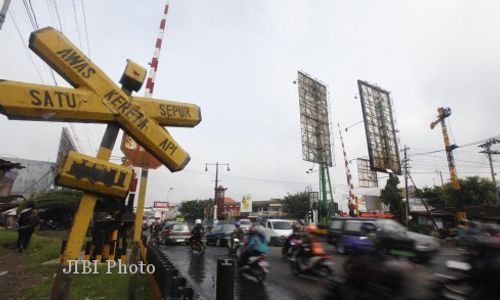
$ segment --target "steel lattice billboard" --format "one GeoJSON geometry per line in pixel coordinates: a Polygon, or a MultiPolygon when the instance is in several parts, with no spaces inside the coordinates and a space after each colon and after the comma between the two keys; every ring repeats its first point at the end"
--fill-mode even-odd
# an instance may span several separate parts
{"type": "Polygon", "coordinates": [[[390,173],[401,174],[401,168],[396,131],[394,118],[392,108],[392,103],[388,92],[376,86],[360,80],[358,80],[358,85],[366,134],[371,171],[376,171],[390,173]]]}
{"type": "Polygon", "coordinates": [[[358,177],[359,187],[364,188],[374,188],[378,187],[378,183],[377,174],[376,172],[371,170],[370,166],[370,162],[368,159],[358,158],[357,159],[357,163],[358,177]]]}
{"type": "Polygon", "coordinates": [[[65,158],[69,151],[77,151],[77,148],[71,137],[67,128],[63,127],[62,129],[57,157],[56,164],[56,168],[60,168],[63,163],[65,158]]]}
{"type": "Polygon", "coordinates": [[[300,113],[302,148],[302,154],[303,160],[325,165],[332,166],[332,159],[329,122],[328,97],[326,85],[312,78],[299,70],[298,75],[298,82],[300,113]]]}

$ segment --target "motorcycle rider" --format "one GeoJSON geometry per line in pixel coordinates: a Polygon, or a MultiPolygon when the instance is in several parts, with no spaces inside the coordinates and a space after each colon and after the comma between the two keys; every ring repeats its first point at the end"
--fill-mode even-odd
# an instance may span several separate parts
{"type": "Polygon", "coordinates": [[[163,228],[163,227],[162,223],[158,220],[156,220],[151,226],[151,240],[154,244],[159,245],[160,241],[160,233],[163,228]]]}
{"type": "Polygon", "coordinates": [[[306,268],[310,258],[314,256],[325,256],[325,250],[317,240],[315,236],[317,232],[317,226],[314,224],[310,224],[305,227],[305,233],[303,236],[303,240],[300,249],[295,253],[294,258],[301,260],[300,265],[306,268]]]}
{"type": "Polygon", "coordinates": [[[245,237],[245,233],[243,229],[241,228],[240,223],[241,222],[237,221],[235,223],[235,228],[231,234],[230,245],[231,249],[235,248],[234,247],[234,240],[235,238],[239,240],[242,243],[245,237]]]}
{"type": "Polygon", "coordinates": [[[265,235],[258,231],[255,225],[252,225],[249,229],[244,247],[244,251],[241,254],[239,261],[239,266],[243,266],[248,263],[248,259],[252,256],[257,256],[263,254],[267,254],[268,248],[266,240],[265,235]]]}
{"type": "Polygon", "coordinates": [[[196,219],[195,221],[195,225],[191,232],[191,242],[194,246],[195,243],[201,243],[201,241],[204,235],[204,228],[203,228],[201,219],[196,219]]]}
{"type": "Polygon", "coordinates": [[[292,240],[297,240],[301,239],[302,236],[301,233],[299,226],[294,224],[293,226],[292,224],[292,234],[288,237],[283,245],[282,250],[282,254],[288,256],[288,253],[291,245],[290,244],[292,240]]]}

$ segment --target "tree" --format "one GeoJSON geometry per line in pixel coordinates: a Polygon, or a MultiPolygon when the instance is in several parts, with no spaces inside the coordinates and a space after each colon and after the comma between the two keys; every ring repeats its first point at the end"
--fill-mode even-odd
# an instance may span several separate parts
{"type": "Polygon", "coordinates": [[[401,192],[398,188],[399,180],[397,176],[398,175],[390,174],[389,179],[388,179],[385,187],[381,191],[381,199],[383,203],[389,206],[390,213],[393,214],[395,219],[401,223],[405,223],[405,208],[402,201],[403,197],[401,192]]]}
{"type": "MultiPolygon", "coordinates": [[[[476,205],[493,204],[496,202],[495,193],[495,186],[492,181],[486,178],[483,178],[476,176],[468,177],[459,180],[461,188],[459,191],[459,196],[461,197],[463,205],[476,205]]],[[[445,185],[441,186],[427,187],[417,190],[417,195],[429,200],[429,204],[434,207],[451,206],[456,206],[456,199],[454,195],[455,192],[452,188],[450,183],[446,183],[445,185]]]]}
{"type": "Polygon", "coordinates": [[[289,217],[297,219],[305,219],[307,212],[309,209],[309,192],[302,192],[294,194],[287,194],[282,201],[284,213],[285,211],[289,217]]]}
{"type": "Polygon", "coordinates": [[[180,206],[179,211],[185,217],[186,221],[190,222],[194,222],[197,219],[205,219],[205,209],[209,206],[211,207],[212,203],[212,199],[207,199],[209,200],[193,200],[182,202],[181,208],[180,206]]]}

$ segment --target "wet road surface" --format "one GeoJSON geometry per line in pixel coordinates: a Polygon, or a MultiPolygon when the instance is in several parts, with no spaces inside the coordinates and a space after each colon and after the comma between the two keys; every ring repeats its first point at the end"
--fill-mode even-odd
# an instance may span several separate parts
{"type": "MultiPolygon", "coordinates": [[[[266,260],[270,263],[270,269],[266,282],[262,285],[235,277],[235,299],[287,299],[296,300],[301,299],[314,300],[324,299],[325,290],[318,285],[315,279],[295,276],[290,271],[288,263],[280,257],[281,248],[271,246],[266,260]]],[[[216,265],[217,259],[225,259],[229,258],[226,247],[208,247],[203,255],[191,252],[187,246],[160,246],[162,250],[196,291],[198,299],[215,299],[216,289],[216,265]]],[[[439,272],[444,272],[446,259],[461,259],[453,249],[446,248],[441,250],[430,263],[416,266],[418,274],[423,277],[439,272]]],[[[342,277],[344,273],[342,269],[342,265],[347,256],[336,254],[331,245],[325,245],[327,252],[332,254],[336,275],[342,277]]]]}

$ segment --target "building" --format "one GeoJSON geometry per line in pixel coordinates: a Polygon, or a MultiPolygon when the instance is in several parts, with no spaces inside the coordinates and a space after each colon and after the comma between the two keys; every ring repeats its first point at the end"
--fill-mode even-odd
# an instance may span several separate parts
{"type": "Polygon", "coordinates": [[[224,197],[223,207],[223,211],[224,219],[234,219],[239,218],[240,214],[240,203],[229,197],[224,197]]]}
{"type": "Polygon", "coordinates": [[[21,169],[14,168],[7,172],[4,177],[8,176],[14,181],[10,189],[10,195],[19,195],[28,198],[54,189],[54,180],[56,171],[54,162],[39,161],[33,160],[13,158],[2,158],[21,165],[25,167],[21,169]]]}
{"type": "Polygon", "coordinates": [[[252,204],[252,214],[250,215],[257,217],[272,217],[279,218],[283,216],[284,216],[283,208],[280,199],[270,199],[272,200],[260,201],[253,201],[252,204]]]}

